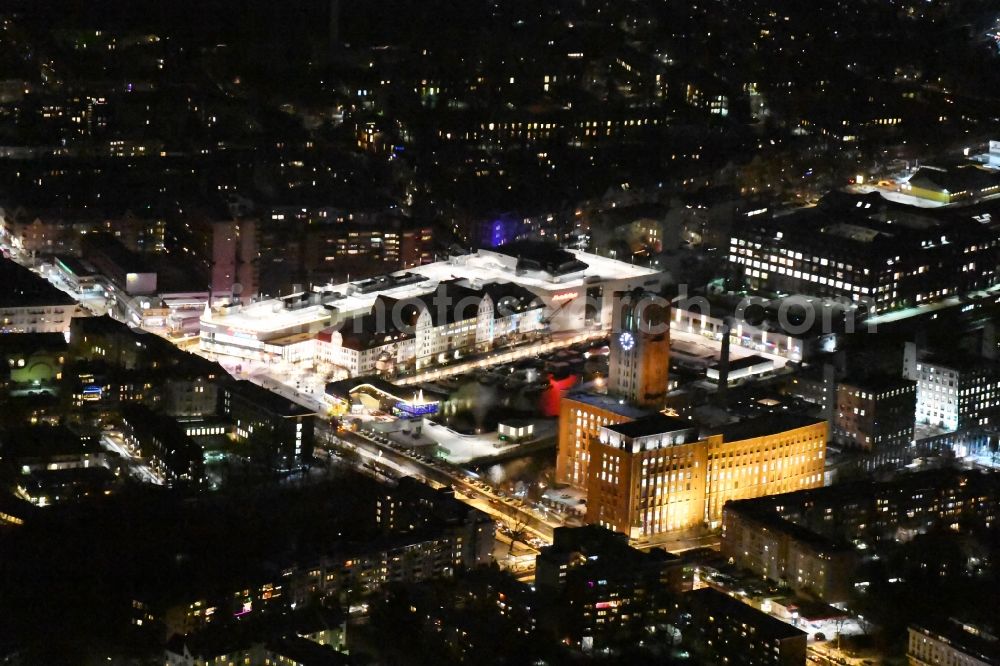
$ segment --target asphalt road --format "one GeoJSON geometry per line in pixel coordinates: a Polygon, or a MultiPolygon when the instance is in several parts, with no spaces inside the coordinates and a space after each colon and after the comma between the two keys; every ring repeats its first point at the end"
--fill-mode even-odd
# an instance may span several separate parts
{"type": "Polygon", "coordinates": [[[563,524],[557,518],[543,519],[536,511],[505,501],[489,488],[478,485],[460,469],[441,463],[436,466],[429,461],[414,458],[400,451],[375,441],[360,433],[348,432],[339,432],[334,435],[324,428],[321,437],[323,442],[334,446],[347,444],[364,457],[375,461],[374,465],[395,470],[400,476],[409,475],[431,482],[439,486],[449,486],[454,489],[457,498],[485,512],[531,532],[551,544],[554,527],[563,524]],[[330,437],[340,439],[339,443],[330,437]]]}
{"type": "Polygon", "coordinates": [[[155,485],[164,485],[164,480],[151,470],[145,461],[132,453],[119,441],[107,433],[104,433],[101,439],[102,445],[107,449],[119,455],[123,464],[129,471],[133,475],[143,482],[155,485]]]}

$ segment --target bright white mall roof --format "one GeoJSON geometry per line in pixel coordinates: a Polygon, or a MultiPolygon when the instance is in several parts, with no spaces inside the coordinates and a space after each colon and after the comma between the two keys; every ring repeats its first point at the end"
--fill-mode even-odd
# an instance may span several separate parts
{"type": "Polygon", "coordinates": [[[296,310],[284,310],[277,298],[250,304],[227,314],[213,313],[211,323],[253,333],[266,340],[269,333],[278,333],[297,326],[306,326],[329,318],[332,308],[348,316],[369,311],[378,296],[383,294],[399,300],[432,292],[439,283],[454,279],[463,279],[482,284],[505,281],[515,283],[535,291],[559,292],[592,284],[658,275],[658,271],[579,251],[569,251],[589,267],[584,271],[560,280],[549,279],[542,273],[518,275],[503,266],[488,254],[467,255],[392,273],[398,276],[408,273],[424,276],[428,279],[417,283],[364,294],[347,295],[350,283],[314,287],[313,291],[326,294],[339,293],[341,297],[333,299],[324,298],[326,305],[312,305],[296,310]]]}

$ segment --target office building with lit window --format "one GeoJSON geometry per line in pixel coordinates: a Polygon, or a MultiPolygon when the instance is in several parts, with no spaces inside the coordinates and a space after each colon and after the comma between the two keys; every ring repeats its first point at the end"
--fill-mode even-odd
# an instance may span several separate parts
{"type": "Polygon", "coordinates": [[[222,393],[222,413],[233,422],[236,442],[244,448],[248,448],[247,455],[275,469],[293,469],[301,467],[312,460],[314,443],[315,413],[248,381],[238,381],[224,387],[222,393]]]}
{"type": "Polygon", "coordinates": [[[843,539],[827,537],[778,516],[769,507],[757,508],[752,500],[728,506],[723,510],[722,554],[738,566],[775,581],[781,581],[794,591],[804,593],[831,603],[846,602],[852,597],[855,570],[859,560],[855,547],[843,539]]]}
{"type": "Polygon", "coordinates": [[[713,588],[703,588],[687,593],[684,598],[684,605],[692,615],[690,646],[699,663],[707,663],[752,666],[805,666],[807,657],[807,633],[713,588]]]}
{"type": "Polygon", "coordinates": [[[832,602],[843,601],[851,595],[857,558],[850,551],[876,552],[886,543],[893,545],[944,525],[959,534],[978,525],[994,525],[1000,511],[1000,481],[995,474],[969,470],[934,469],[928,471],[905,474],[889,481],[857,481],[730,502],[723,509],[721,553],[745,569],[832,602]]]}
{"type": "Polygon", "coordinates": [[[427,226],[409,223],[399,217],[365,223],[334,223],[328,222],[310,225],[306,228],[307,242],[304,248],[304,261],[307,274],[316,279],[322,276],[343,276],[345,268],[352,269],[356,275],[365,273],[366,263],[368,275],[388,270],[409,269],[434,261],[433,242],[433,229],[427,226]]]}
{"type": "Polygon", "coordinates": [[[634,421],[602,426],[596,440],[590,442],[587,467],[588,491],[587,520],[627,534],[631,539],[644,539],[673,530],[719,524],[726,501],[820,487],[823,481],[828,422],[794,414],[767,414],[712,429],[701,429],[695,423],[658,414],[634,421]]]}
{"type": "Polygon", "coordinates": [[[0,294],[0,334],[13,333],[68,333],[72,317],[80,311],[76,301],[68,295],[34,273],[10,260],[0,257],[0,285],[4,286],[0,294]]]}
{"type": "Polygon", "coordinates": [[[560,404],[558,447],[556,465],[556,481],[584,491],[588,486],[588,467],[590,459],[590,448],[604,426],[623,423],[649,416],[652,412],[632,405],[623,398],[587,392],[576,392],[564,397],[560,404]]]}
{"type": "Polygon", "coordinates": [[[184,428],[174,419],[167,415],[155,412],[141,404],[123,404],[120,409],[122,418],[122,433],[125,444],[131,451],[149,460],[151,469],[169,482],[201,483],[204,479],[204,450],[186,433],[184,428]]]}
{"type": "Polygon", "coordinates": [[[936,666],[940,665],[969,666],[1000,666],[1000,628],[979,626],[954,619],[944,621],[932,622],[923,622],[919,625],[911,625],[908,629],[907,657],[909,666],[936,666]]]}
{"type": "Polygon", "coordinates": [[[603,426],[597,438],[591,442],[587,491],[587,522],[600,524],[636,539],[675,529],[699,525],[705,520],[706,479],[708,443],[700,438],[697,426],[689,421],[657,414],[649,417],[628,422],[603,426]]]}
{"type": "Polygon", "coordinates": [[[962,431],[979,426],[995,425],[1000,417],[1000,365],[996,361],[965,355],[920,353],[912,343],[908,343],[904,357],[904,376],[916,382],[916,423],[942,428],[948,431],[962,431]]]}
{"type": "Polygon", "coordinates": [[[586,651],[599,646],[608,638],[629,630],[640,631],[662,622],[683,586],[682,562],[679,557],[658,548],[644,552],[630,546],[626,536],[595,525],[580,527],[559,527],[554,530],[553,545],[542,549],[536,559],[536,574],[535,583],[540,595],[559,601],[553,607],[555,617],[549,619],[558,635],[567,637],[586,651]]]}
{"type": "Polygon", "coordinates": [[[728,260],[750,289],[865,301],[867,309],[878,313],[926,304],[993,285],[1000,279],[997,236],[993,227],[970,214],[937,214],[888,202],[876,194],[859,196],[836,192],[826,195],[817,206],[777,216],[765,209],[750,212],[733,227],[728,260]]]}
{"type": "Polygon", "coordinates": [[[886,377],[846,378],[837,385],[836,404],[832,426],[833,440],[850,449],[861,450],[876,456],[879,464],[900,463],[904,458],[904,452],[913,444],[917,390],[917,382],[899,377],[886,377]]]}

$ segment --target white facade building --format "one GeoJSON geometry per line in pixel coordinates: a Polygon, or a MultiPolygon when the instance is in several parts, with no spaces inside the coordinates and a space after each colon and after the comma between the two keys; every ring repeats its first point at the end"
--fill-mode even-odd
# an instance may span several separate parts
{"type": "Polygon", "coordinates": [[[1000,663],[1000,640],[975,626],[949,623],[942,627],[943,631],[913,625],[908,629],[909,635],[907,656],[910,666],[991,666],[1000,663]]]}
{"type": "Polygon", "coordinates": [[[72,317],[81,313],[79,306],[75,300],[38,275],[8,259],[0,258],[0,333],[68,333],[72,317]]]}
{"type": "Polygon", "coordinates": [[[917,382],[916,423],[942,428],[948,431],[963,430],[972,427],[996,424],[1000,402],[1000,369],[995,362],[974,358],[959,358],[947,359],[918,355],[913,344],[908,342],[904,356],[904,376],[917,382]]]}
{"type": "Polygon", "coordinates": [[[544,328],[552,332],[610,329],[615,293],[641,288],[656,292],[663,286],[663,273],[591,254],[532,244],[519,244],[460,256],[389,275],[344,284],[323,286],[306,292],[255,303],[207,310],[200,321],[200,349],[217,355],[257,361],[281,360],[294,361],[308,355],[301,345],[307,338],[320,340],[315,356],[346,368],[371,368],[385,352],[403,364],[408,359],[442,359],[453,352],[489,346],[498,340],[544,328]],[[410,350],[395,322],[355,321],[373,313],[376,303],[412,302],[433,296],[442,284],[469,290],[473,311],[463,312],[458,320],[444,321],[438,317],[439,304],[427,308],[430,321],[414,319],[414,350],[410,350]],[[540,316],[504,307],[505,299],[522,297],[504,292],[516,287],[537,298],[540,316]],[[349,325],[373,339],[362,343],[326,340],[319,333],[332,328],[343,330],[349,325]],[[493,307],[493,317],[474,311],[479,307],[493,307]],[[489,294],[492,304],[481,303],[477,295],[489,294]],[[342,348],[336,351],[322,348],[323,343],[342,348]]]}
{"type": "Polygon", "coordinates": [[[479,292],[453,282],[441,284],[435,292],[403,301],[392,299],[380,299],[369,314],[354,318],[319,334],[316,339],[317,359],[343,368],[352,376],[365,375],[391,368],[415,370],[461,358],[473,353],[487,351],[497,344],[536,334],[544,329],[544,306],[531,292],[508,283],[487,285],[479,292]]]}

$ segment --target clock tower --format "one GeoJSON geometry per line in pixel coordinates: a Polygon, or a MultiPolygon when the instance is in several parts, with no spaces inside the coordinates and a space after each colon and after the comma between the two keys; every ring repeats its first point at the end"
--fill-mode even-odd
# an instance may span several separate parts
{"type": "Polygon", "coordinates": [[[613,317],[610,347],[608,390],[635,405],[658,410],[663,408],[667,393],[670,345],[669,326],[669,303],[666,299],[644,291],[637,290],[617,294],[613,317]]]}

